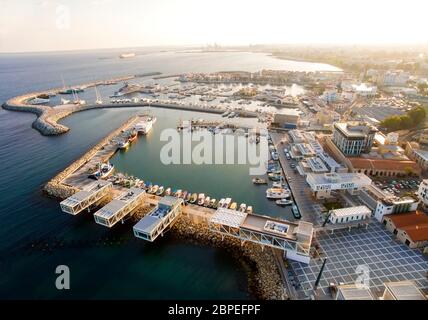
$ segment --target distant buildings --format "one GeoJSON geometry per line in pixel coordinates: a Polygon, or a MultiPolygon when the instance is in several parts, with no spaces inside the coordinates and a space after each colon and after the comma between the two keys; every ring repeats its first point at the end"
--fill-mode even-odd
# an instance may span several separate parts
{"type": "Polygon", "coordinates": [[[325,90],[321,97],[321,99],[325,102],[329,104],[330,103],[336,102],[338,96],[336,88],[329,88],[325,90]]]}
{"type": "Polygon", "coordinates": [[[296,109],[285,109],[280,112],[281,113],[276,113],[274,117],[274,121],[273,122],[278,126],[283,128],[287,128],[291,129],[296,128],[300,118],[300,112],[296,109]]]}
{"type": "Polygon", "coordinates": [[[395,234],[398,240],[411,248],[420,248],[424,247],[428,245],[428,217],[425,213],[418,211],[409,213],[385,215],[382,222],[386,227],[386,229],[395,234]]]}
{"type": "Polygon", "coordinates": [[[401,70],[396,70],[392,71],[388,71],[382,74],[378,77],[378,83],[379,85],[388,86],[402,86],[406,85],[409,80],[410,76],[409,73],[405,72],[401,70]]]}
{"type": "Polygon", "coordinates": [[[350,122],[346,123],[334,123],[333,136],[332,140],[345,156],[358,156],[362,153],[366,153],[370,152],[374,139],[377,129],[363,122],[350,122]]]}

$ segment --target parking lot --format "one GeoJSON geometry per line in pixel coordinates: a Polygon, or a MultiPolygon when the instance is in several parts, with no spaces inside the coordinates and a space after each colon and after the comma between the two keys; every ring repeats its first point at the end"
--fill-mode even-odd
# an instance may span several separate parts
{"type": "Polygon", "coordinates": [[[428,269],[428,261],[422,254],[420,250],[409,249],[407,246],[396,241],[391,233],[384,229],[380,223],[372,220],[367,229],[338,230],[333,233],[319,232],[316,236],[316,240],[320,248],[320,258],[311,260],[309,265],[291,261],[290,262],[296,276],[300,291],[309,297],[312,293],[312,289],[324,259],[328,259],[319,286],[319,293],[329,297],[329,283],[337,283],[353,284],[361,274],[356,267],[361,266],[368,267],[369,285],[373,291],[382,291],[384,282],[392,281],[411,280],[421,289],[428,289],[427,273],[428,269]]]}
{"type": "Polygon", "coordinates": [[[374,178],[373,183],[379,188],[394,195],[398,196],[402,196],[411,194],[415,195],[419,187],[421,180],[416,178],[410,178],[402,179],[398,178],[385,180],[381,178],[374,178]]]}

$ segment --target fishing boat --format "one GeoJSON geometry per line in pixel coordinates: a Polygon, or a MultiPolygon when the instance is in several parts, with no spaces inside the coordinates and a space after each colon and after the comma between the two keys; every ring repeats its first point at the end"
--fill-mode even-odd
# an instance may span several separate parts
{"type": "Polygon", "coordinates": [[[61,98],[61,104],[66,105],[66,104],[70,104],[71,102],[72,101],[67,99],[61,98]]]}
{"type": "Polygon", "coordinates": [[[293,201],[292,200],[282,199],[278,199],[280,200],[276,200],[275,203],[280,206],[287,206],[293,204],[293,201]]]}
{"type": "Polygon", "coordinates": [[[231,204],[232,200],[231,198],[226,198],[224,202],[224,206],[225,208],[229,208],[230,204],[231,204]]]}
{"type": "Polygon", "coordinates": [[[277,182],[273,182],[272,187],[275,188],[282,188],[284,187],[284,183],[282,182],[275,181],[277,182]]]}
{"type": "Polygon", "coordinates": [[[204,204],[205,196],[203,193],[200,193],[198,197],[198,201],[197,203],[198,205],[202,205],[204,204]]]}
{"type": "Polygon", "coordinates": [[[212,199],[211,199],[209,207],[214,208],[216,208],[216,199],[214,198],[212,199]]]}
{"type": "Polygon", "coordinates": [[[225,199],[224,198],[220,199],[220,200],[217,205],[218,209],[219,208],[225,207],[224,206],[225,199]]]}
{"type": "Polygon", "coordinates": [[[207,207],[210,205],[211,198],[208,196],[207,196],[204,201],[204,206],[207,207]]]}
{"type": "Polygon", "coordinates": [[[119,141],[117,145],[119,149],[124,149],[128,148],[130,143],[128,139],[124,139],[124,140],[119,141]]]}
{"type": "Polygon", "coordinates": [[[37,105],[46,104],[50,102],[49,96],[47,95],[40,95],[30,100],[30,103],[33,105],[37,105]]]}
{"type": "Polygon", "coordinates": [[[271,155],[272,159],[276,161],[279,159],[278,153],[276,152],[272,152],[271,155]]]}
{"type": "Polygon", "coordinates": [[[190,198],[189,202],[193,204],[197,201],[198,197],[199,196],[195,193],[193,193],[190,198]]]}
{"type": "Polygon", "coordinates": [[[268,177],[269,179],[273,181],[279,181],[283,178],[282,177],[280,174],[270,173],[269,172],[268,177]]]}
{"type": "Polygon", "coordinates": [[[252,182],[257,185],[267,184],[267,180],[266,179],[258,178],[254,178],[253,177],[252,182]]]}
{"type": "Polygon", "coordinates": [[[234,202],[230,205],[230,209],[232,210],[236,210],[237,206],[237,204],[238,203],[234,202]]]}
{"type": "Polygon", "coordinates": [[[164,187],[162,186],[161,185],[156,193],[156,195],[161,196],[163,195],[164,191],[164,187]]]}
{"type": "Polygon", "coordinates": [[[99,168],[97,171],[90,175],[88,177],[92,179],[96,179],[97,180],[101,178],[105,178],[112,173],[114,169],[114,165],[113,165],[109,162],[105,163],[99,164],[99,168]]]}
{"type": "Polygon", "coordinates": [[[192,195],[192,193],[191,192],[188,192],[185,199],[188,203],[191,199],[192,195]]]}
{"type": "Polygon", "coordinates": [[[247,207],[248,206],[244,203],[242,203],[239,208],[240,213],[241,212],[245,212],[247,207]]]}
{"type": "Polygon", "coordinates": [[[253,213],[253,209],[252,206],[248,206],[246,210],[246,213],[250,214],[253,213]]]}
{"type": "Polygon", "coordinates": [[[167,196],[171,195],[171,189],[169,186],[165,191],[165,196],[167,196]]]}
{"type": "Polygon", "coordinates": [[[279,199],[288,198],[290,195],[290,191],[286,189],[282,188],[270,188],[266,190],[266,198],[271,199],[279,199]]]}
{"type": "Polygon", "coordinates": [[[174,196],[180,198],[181,198],[183,193],[181,189],[178,189],[178,190],[174,192],[174,196]]]}
{"type": "Polygon", "coordinates": [[[151,192],[149,193],[153,194],[157,193],[157,192],[159,188],[159,186],[158,185],[154,185],[152,188],[151,192]]]}
{"type": "Polygon", "coordinates": [[[188,191],[184,191],[183,193],[182,191],[181,198],[186,201],[187,199],[187,197],[189,193],[188,191]]]}
{"type": "Polygon", "coordinates": [[[137,133],[136,131],[132,131],[128,136],[128,138],[127,136],[128,141],[132,142],[136,140],[137,138],[137,133]]]}
{"type": "Polygon", "coordinates": [[[297,206],[295,205],[293,205],[292,208],[292,213],[295,219],[301,219],[301,215],[297,206]]]}

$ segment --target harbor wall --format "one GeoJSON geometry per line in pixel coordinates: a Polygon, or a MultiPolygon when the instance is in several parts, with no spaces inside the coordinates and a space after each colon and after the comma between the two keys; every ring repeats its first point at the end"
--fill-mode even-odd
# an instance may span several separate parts
{"type": "MultiPolygon", "coordinates": [[[[44,186],[43,191],[48,195],[56,198],[63,199],[68,197],[79,191],[77,188],[64,184],[63,182],[66,178],[77,170],[86,163],[105,145],[112,139],[119,134],[125,129],[137,121],[138,116],[134,116],[129,119],[121,126],[112,132],[93,147],[81,157],[66,168],[53,178],[44,186]]],[[[106,158],[110,158],[114,153],[110,153],[112,154],[106,155],[106,158]]],[[[107,159],[103,159],[106,161],[107,159]]]]}

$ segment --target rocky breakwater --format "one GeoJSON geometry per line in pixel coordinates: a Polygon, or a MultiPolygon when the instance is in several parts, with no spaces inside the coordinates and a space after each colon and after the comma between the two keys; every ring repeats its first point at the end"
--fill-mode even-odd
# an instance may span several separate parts
{"type": "MultiPolygon", "coordinates": [[[[33,113],[37,115],[37,119],[33,122],[32,127],[37,130],[43,135],[59,135],[67,132],[71,129],[58,123],[59,120],[75,112],[85,110],[91,108],[85,108],[85,106],[72,104],[57,106],[53,107],[45,105],[33,105],[27,102],[38,96],[44,94],[57,93],[64,88],[57,88],[48,90],[40,92],[35,92],[29,93],[9,99],[7,102],[3,103],[2,107],[7,110],[33,113]]],[[[130,75],[107,80],[102,80],[81,85],[79,86],[82,88],[87,88],[99,85],[107,85],[122,81],[130,80],[136,77],[135,75],[130,75]]]]}
{"type": "MultiPolygon", "coordinates": [[[[53,178],[44,186],[43,191],[48,195],[55,198],[64,199],[70,196],[79,191],[79,189],[73,186],[67,185],[63,183],[64,180],[85,164],[90,161],[92,157],[115,137],[130,126],[135,123],[139,118],[138,116],[134,116],[129,119],[121,126],[112,132],[82,156],[53,178]]],[[[102,160],[106,161],[109,159],[104,159],[102,160]]]]}
{"type": "Polygon", "coordinates": [[[279,272],[277,268],[272,250],[266,247],[264,250],[258,245],[248,242],[241,246],[240,240],[230,237],[224,237],[224,239],[218,234],[210,231],[206,223],[196,223],[191,219],[182,215],[171,229],[176,236],[201,244],[219,247],[228,251],[244,265],[249,267],[248,274],[250,292],[254,294],[257,298],[269,300],[276,300],[285,298],[283,286],[279,272]]]}

